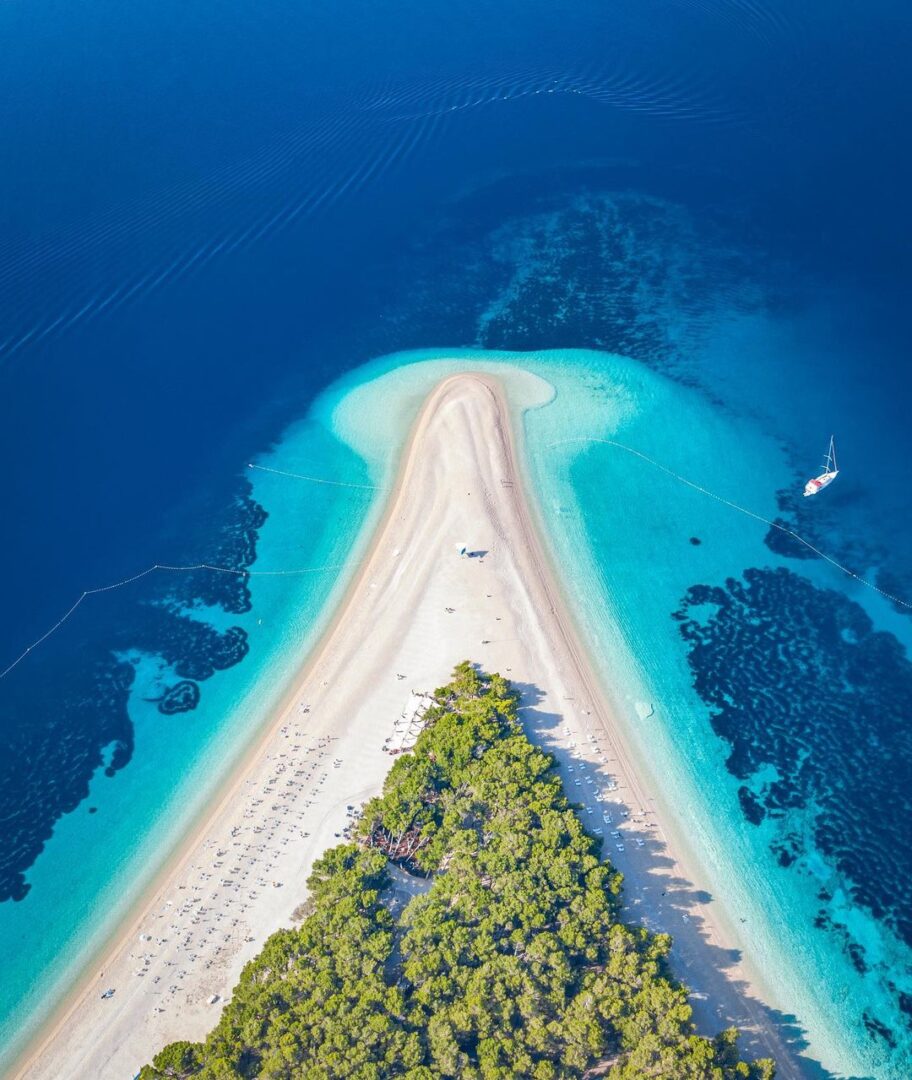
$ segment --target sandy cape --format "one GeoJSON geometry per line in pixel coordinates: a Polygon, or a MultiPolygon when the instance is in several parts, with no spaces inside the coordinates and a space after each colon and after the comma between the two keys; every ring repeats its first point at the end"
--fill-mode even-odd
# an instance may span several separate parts
{"type": "Polygon", "coordinates": [[[315,858],[340,840],[350,809],[378,792],[393,759],[388,749],[408,744],[410,722],[420,711],[418,694],[445,683],[455,663],[468,658],[509,677],[523,693],[523,717],[529,734],[558,757],[570,798],[581,803],[587,826],[603,830],[604,852],[625,874],[626,917],[674,934],[674,970],[698,992],[694,1002],[700,1027],[709,1034],[731,1023],[743,1028],[746,1051],[775,1056],[784,1077],[801,1075],[782,1029],[741,959],[727,914],[718,910],[669,820],[663,820],[612,711],[610,672],[594,672],[555,581],[525,497],[501,386],[490,376],[463,374],[444,380],[428,399],[412,433],[389,504],[359,571],[319,645],[310,654],[272,722],[119,931],[101,962],[93,965],[24,1054],[12,1075],[40,1078],[128,1079],[165,1044],[176,1039],[202,1040],[214,1024],[243,967],[307,896],[305,883],[315,858]]]}

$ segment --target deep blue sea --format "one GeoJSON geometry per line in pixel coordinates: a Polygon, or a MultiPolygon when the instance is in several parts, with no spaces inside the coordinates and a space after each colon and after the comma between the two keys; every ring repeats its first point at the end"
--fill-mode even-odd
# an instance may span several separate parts
{"type": "Polygon", "coordinates": [[[607,606],[582,614],[598,652],[599,619],[620,629],[648,698],[670,702],[655,739],[682,792],[694,774],[712,777],[718,802],[692,811],[726,821],[734,856],[761,868],[750,889],[776,894],[765,913],[793,926],[773,960],[830,982],[819,1023],[797,1003],[785,1012],[813,1076],[912,1076],[912,666],[912,502],[908,489],[912,255],[909,57],[912,17],[898,0],[618,0],[232,5],[100,1],[83,7],[11,0],[0,6],[0,132],[0,450],[5,482],[0,679],[0,1040],[8,1049],[48,1007],[77,957],[93,945],[262,717],[252,701],[264,676],[278,683],[303,635],[315,634],[377,503],[368,487],[298,489],[245,467],[252,461],[367,486],[372,464],[335,439],[321,393],[377,356],[460,349],[521,353],[575,408],[556,415],[579,436],[617,436],[792,530],[899,601],[856,583],[774,528],[749,534],[647,482],[605,445],[552,461],[530,417],[530,466],[558,552],[576,542],[607,606]],[[834,433],[843,474],[818,500],[799,495],[834,433]],[[619,540],[635,535],[654,542],[655,590],[642,587],[642,559],[618,560],[619,540]],[[614,416],[615,394],[640,403],[614,416]]]}

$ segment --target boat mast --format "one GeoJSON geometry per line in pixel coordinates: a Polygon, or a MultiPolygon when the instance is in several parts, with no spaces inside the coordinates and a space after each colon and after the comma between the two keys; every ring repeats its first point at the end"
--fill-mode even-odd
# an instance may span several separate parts
{"type": "Polygon", "coordinates": [[[827,471],[837,471],[834,436],[831,436],[827,458],[827,471]]]}

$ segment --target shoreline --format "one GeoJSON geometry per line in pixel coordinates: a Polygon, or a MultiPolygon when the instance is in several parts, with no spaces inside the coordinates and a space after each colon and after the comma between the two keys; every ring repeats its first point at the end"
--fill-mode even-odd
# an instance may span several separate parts
{"type": "MultiPolygon", "coordinates": [[[[373,524],[369,516],[363,530],[368,533],[355,541],[353,557],[362,556],[336,602],[332,589],[324,605],[324,613],[331,605],[333,610],[316,640],[267,713],[256,735],[239,753],[224,777],[216,786],[207,804],[211,808],[192,822],[175,841],[160,867],[99,945],[86,959],[74,986],[64,994],[9,1063],[5,1075],[14,1080],[24,1076],[65,1025],[86,993],[98,978],[93,973],[120,950],[126,938],[139,924],[144,913],[163,890],[170,879],[177,875],[190,859],[202,835],[224,806],[236,795],[249,772],[293,705],[298,690],[342,619],[368,568],[376,537],[381,535],[395,506],[405,477],[402,468],[397,467],[382,510],[373,524]]],[[[420,410],[401,448],[400,463],[407,460],[419,431],[423,416],[432,403],[429,397],[420,410]]]]}
{"type": "MultiPolygon", "coordinates": [[[[612,689],[607,686],[586,640],[585,632],[560,581],[537,499],[528,497],[529,471],[511,424],[506,425],[505,438],[519,481],[518,515],[527,525],[526,541],[532,551],[545,593],[549,598],[551,613],[577,666],[578,673],[593,703],[603,703],[598,717],[608,739],[620,750],[618,757],[626,784],[645,812],[655,814],[675,870],[683,870],[685,878],[698,881],[709,878],[693,846],[679,828],[663,796],[661,785],[655,782],[656,795],[648,792],[639,774],[652,772],[641,759],[620,715],[621,708],[612,689]],[[645,810],[651,803],[660,806],[660,812],[645,810]]],[[[769,1037],[762,1013],[771,1007],[763,1000],[772,992],[763,973],[743,957],[738,961],[747,994],[745,1002],[752,1006],[755,992],[762,991],[748,1016],[763,1047],[754,1047],[755,1052],[775,1057],[778,1077],[801,1079],[805,1073],[791,1052],[785,1051],[779,1037],[769,1037]]],[[[713,947],[730,947],[739,940],[732,916],[717,902],[706,929],[713,947]]],[[[683,965],[684,971],[674,972],[690,991],[703,991],[690,978],[695,959],[682,955],[680,930],[661,927],[675,937],[671,958],[673,969],[683,965]]],[[[631,907],[630,872],[623,867],[622,920],[628,922],[644,921],[652,930],[658,930],[631,907]]],[[[717,1019],[701,1008],[699,1000],[691,998],[695,1022],[703,1034],[715,1034],[721,1029],[717,1019]]],[[[504,415],[511,415],[498,379],[491,380],[504,415]]],[[[743,1019],[735,1021],[740,1030],[742,1047],[749,1038],[743,1019]]],[[[621,868],[608,852],[615,867],[621,868]]],[[[689,955],[700,951],[691,947],[689,955]]]]}
{"type": "MultiPolygon", "coordinates": [[[[488,482],[480,523],[491,528],[491,546],[472,568],[462,559],[455,568],[440,561],[435,564],[432,556],[407,551],[407,558],[421,561],[421,571],[429,582],[444,587],[439,577],[447,575],[446,590],[462,588],[464,600],[480,598],[467,590],[476,586],[456,583],[457,571],[467,582],[474,581],[482,568],[490,575],[484,560],[489,553],[496,566],[505,551],[506,562],[500,564],[496,584],[511,586],[505,592],[516,637],[503,639],[503,654],[517,664],[517,655],[529,674],[529,684],[534,691],[539,687],[560,711],[545,714],[546,721],[538,719],[538,696],[524,706],[530,736],[554,753],[560,766],[589,752],[592,747],[576,752],[576,738],[557,738],[554,717],[561,723],[574,725],[573,733],[587,731],[592,738],[592,716],[610,745],[618,764],[611,772],[624,781],[619,790],[630,792],[631,812],[648,805],[655,798],[645,791],[637,773],[645,770],[626,738],[623,723],[617,720],[618,708],[585,647],[585,639],[563,594],[534,501],[526,497],[527,471],[517,447],[511,419],[513,415],[497,377],[469,372],[449,377],[438,383],[423,403],[398,456],[398,466],[381,515],[371,527],[368,543],[363,547],[360,562],[336,605],[330,620],[270,711],[270,716],[226,776],[210,801],[209,807],[178,842],[153,879],[92,958],[80,979],[13,1062],[11,1076],[52,1075],[41,1071],[42,1056],[51,1050],[100,976],[92,976],[100,958],[105,957],[105,972],[126,951],[132,938],[181,875],[187,873],[191,859],[204,853],[203,838],[231,808],[236,809],[244,787],[257,767],[264,766],[265,750],[279,737],[284,723],[287,727],[309,679],[332,652],[341,653],[343,661],[351,658],[345,653],[344,631],[348,622],[357,622],[358,606],[366,607],[369,618],[365,628],[374,626],[373,617],[385,609],[402,624],[403,613],[394,605],[403,603],[396,594],[407,584],[398,580],[406,571],[386,566],[389,559],[386,540],[393,540],[411,500],[420,498],[407,489],[417,473],[419,482],[415,484],[426,500],[423,510],[451,512],[449,506],[441,506],[434,483],[438,472],[446,473],[447,465],[461,480],[469,476],[474,488],[476,473],[488,482]],[[430,462],[416,452],[421,439],[435,423],[457,422],[459,410],[471,419],[472,413],[494,429],[479,431],[464,425],[459,430],[466,445],[445,442],[440,445],[455,446],[452,455],[463,459],[455,463],[430,462]],[[510,478],[507,486],[497,489],[492,479],[498,469],[510,478]],[[531,660],[547,658],[540,675],[531,660]],[[448,409],[457,419],[439,419],[448,409]],[[579,689],[588,708],[579,708],[579,689]],[[528,627],[530,614],[537,625],[528,627]],[[370,593],[378,587],[383,596],[370,593]],[[367,580],[376,573],[378,580],[367,580]]],[[[683,965],[685,972],[676,972],[685,982],[694,983],[718,1006],[714,1024],[717,1030],[733,1021],[744,1029],[746,1020],[751,1027],[744,1031],[744,1045],[754,1053],[770,1053],[778,1060],[780,1076],[800,1076],[769,1015],[769,1007],[754,999],[756,990],[750,971],[740,966],[728,976],[707,953],[730,945],[727,923],[716,904],[712,912],[694,910],[694,922],[669,926],[663,925],[676,906],[662,902],[667,890],[657,894],[659,884],[669,885],[667,859],[672,858],[670,871],[676,879],[689,869],[692,856],[687,845],[668,824],[671,815],[660,814],[659,833],[641,832],[646,839],[637,842],[652,862],[641,867],[631,860],[633,853],[616,860],[606,839],[606,853],[625,876],[623,919],[630,922],[644,922],[653,929],[668,929],[674,936],[673,966],[683,965]],[[701,974],[695,981],[689,977],[691,970],[701,974]],[[685,859],[677,857],[683,847],[685,859]],[[666,854],[658,858],[659,847],[666,854]]],[[[379,785],[391,764],[391,759],[371,759],[358,781],[365,780],[368,788],[379,785]]],[[[478,633],[477,626],[495,626],[488,611],[466,611],[464,641],[478,640],[467,635],[478,633]]],[[[482,637],[482,649],[475,647],[469,658],[513,678],[511,667],[485,661],[489,644],[502,644],[482,637]]],[[[357,726],[343,711],[341,722],[334,724],[331,717],[324,737],[334,742],[346,735],[339,723],[347,723],[353,731],[357,726]]],[[[380,656],[384,671],[390,655],[415,657],[393,641],[380,656]]],[[[441,619],[436,608],[433,618],[448,630],[459,621],[441,619]]],[[[415,522],[425,529],[427,516],[419,505],[415,522]]],[[[562,778],[571,799],[576,796],[565,773],[562,778]]],[[[363,639],[349,634],[348,649],[363,639]]],[[[453,654],[447,668],[467,657],[453,654]]],[[[218,1016],[210,1012],[206,1030],[213,1026],[218,1016]]],[[[315,736],[322,729],[308,725],[309,738],[315,736]]],[[[365,720],[363,733],[373,731],[373,726],[365,720]]],[[[379,696],[370,683],[364,692],[379,696]]],[[[477,500],[465,514],[477,513],[477,500]]],[[[408,627],[421,639],[421,627],[408,627]]],[[[590,763],[596,772],[603,772],[593,759],[590,763]]],[[[436,670],[441,666],[439,656],[431,666],[436,670]]],[[[705,1027],[710,1017],[709,1011],[699,1026],[705,1027]]],[[[440,530],[432,534],[439,547],[440,530]]],[[[278,928],[271,925],[261,936],[278,928]]],[[[70,1075],[57,1069],[53,1075],[70,1075]]],[[[413,533],[406,529],[404,534],[411,539],[413,533]]],[[[612,799],[621,804],[620,793],[612,799]]],[[[625,833],[632,823],[624,821],[625,833]]],[[[321,819],[321,828],[326,831],[325,819],[321,819]]],[[[329,840],[317,854],[332,844],[329,840]]],[[[507,615],[495,616],[498,623],[507,615]]],[[[412,615],[405,603],[406,616],[412,615]]],[[[433,650],[428,642],[424,651],[433,650]]],[[[95,1075],[110,1075],[102,1070],[95,1075]]],[[[422,617],[431,618],[430,610],[422,617]]],[[[345,796],[355,801],[355,794],[345,796]]],[[[689,910],[695,905],[691,898],[689,910]]]]}

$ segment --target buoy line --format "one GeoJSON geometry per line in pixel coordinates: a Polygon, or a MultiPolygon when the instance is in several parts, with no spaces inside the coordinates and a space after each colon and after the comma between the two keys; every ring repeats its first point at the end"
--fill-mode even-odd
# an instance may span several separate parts
{"type": "Polygon", "coordinates": [[[299,479],[321,484],[364,490],[379,491],[384,489],[380,486],[367,484],[360,484],[327,479],[308,475],[295,473],[255,464],[248,462],[247,468],[265,472],[285,477],[299,479]]]}
{"type": "MultiPolygon", "coordinates": [[[[142,571],[118,582],[85,590],[57,622],[47,631],[30,645],[0,673],[0,681],[4,678],[35,649],[62,627],[88,597],[117,589],[137,581],[154,572],[180,572],[207,571],[245,577],[272,576],[295,576],[342,569],[344,563],[332,564],[320,567],[279,570],[250,570],[219,566],[207,563],[183,565],[160,564],[156,563],[142,571]]],[[[379,491],[384,489],[379,486],[347,482],[294,473],[249,463],[248,468],[296,479],[327,485],[357,489],[379,491]]]]}
{"type": "Polygon", "coordinates": [[[30,645],[11,663],[0,674],[0,681],[4,678],[25,658],[59,629],[88,597],[123,587],[157,571],[180,572],[207,571],[245,577],[268,576],[293,576],[318,573],[342,568],[345,563],[331,564],[319,567],[281,570],[249,570],[226,567],[205,563],[186,565],[155,564],[136,574],[117,582],[85,590],[59,620],[47,631],[30,645]]]}
{"type": "MultiPolygon", "coordinates": [[[[850,569],[818,548],[795,531],[734,502],[687,478],[635,448],[614,440],[596,437],[576,437],[547,444],[547,449],[569,444],[590,443],[612,446],[636,457],[665,473],[677,481],[758,522],[775,529],[795,540],[844,574],[889,600],[912,611],[912,604],[888,592],[850,569]]],[[[205,563],[185,565],[155,564],[136,574],[117,582],[85,590],[57,622],[30,645],[0,673],[1,681],[35,649],[60,629],[88,597],[126,586],[154,572],[190,572],[202,570],[245,577],[268,576],[295,576],[341,569],[344,563],[332,564],[320,567],[279,570],[250,570],[226,567],[205,563]]],[[[248,468],[311,482],[363,490],[384,490],[378,486],[339,481],[299,474],[248,463],[248,468]]]]}
{"type": "Polygon", "coordinates": [[[634,448],[615,440],[593,437],[578,437],[549,443],[547,449],[573,443],[596,443],[616,447],[652,465],[683,484],[761,523],[784,533],[848,576],[876,592],[885,598],[912,611],[912,604],[884,590],[874,583],[858,574],[821,550],[790,528],[769,519],[722,496],[683,476],[667,466],[634,448]]]}

